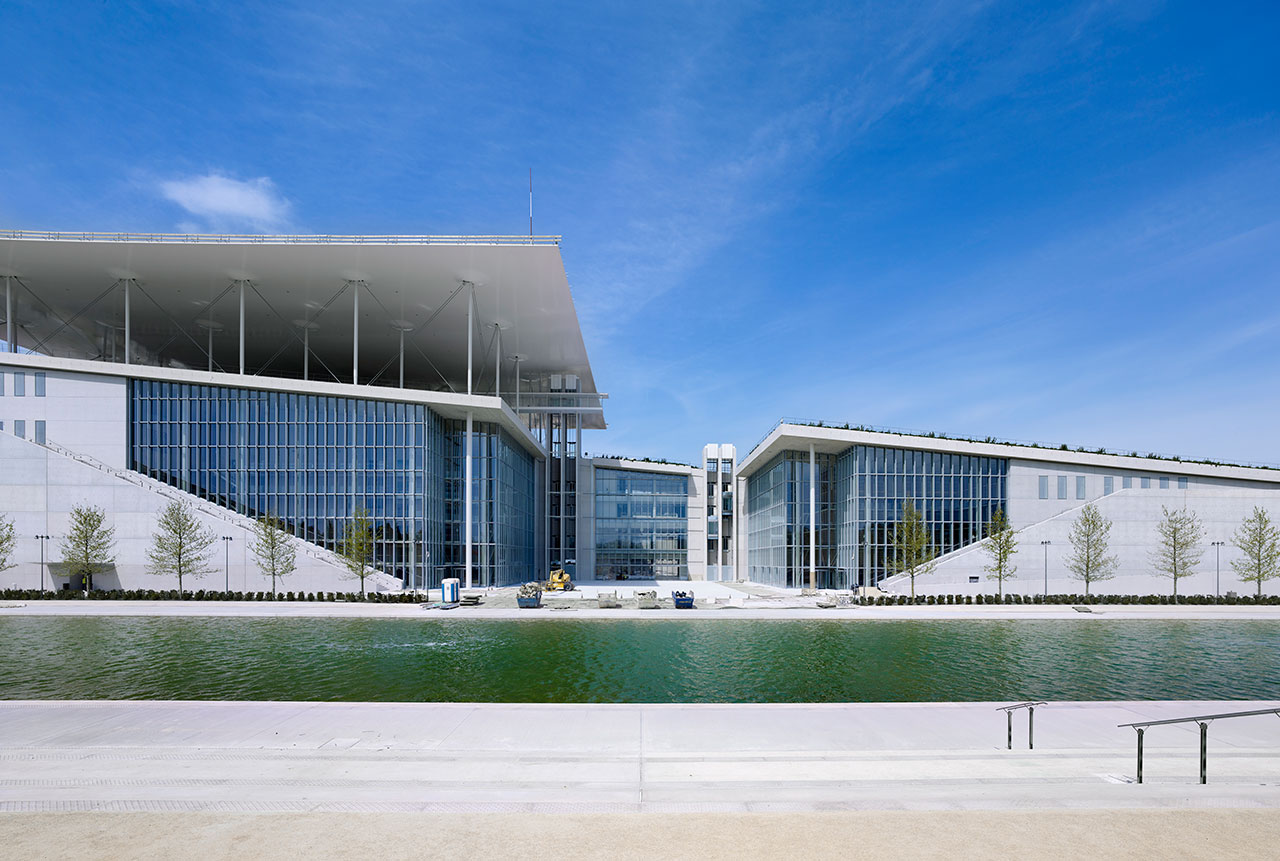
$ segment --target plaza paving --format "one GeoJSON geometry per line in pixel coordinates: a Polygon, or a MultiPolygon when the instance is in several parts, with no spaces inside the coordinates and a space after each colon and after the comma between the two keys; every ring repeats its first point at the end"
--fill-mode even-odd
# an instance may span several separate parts
{"type": "Polygon", "coordinates": [[[1005,750],[1006,719],[992,704],[619,705],[0,701],[0,811],[411,812],[734,812],[929,809],[1280,807],[1280,719],[1265,716],[1215,722],[1209,732],[1209,785],[1198,786],[1198,730],[1194,724],[1154,728],[1146,734],[1145,785],[1133,784],[1135,733],[1119,723],[1280,705],[1242,702],[1054,703],[1036,711],[1035,750],[1026,750],[1025,716],[1015,719],[1015,751],[1005,750]]]}

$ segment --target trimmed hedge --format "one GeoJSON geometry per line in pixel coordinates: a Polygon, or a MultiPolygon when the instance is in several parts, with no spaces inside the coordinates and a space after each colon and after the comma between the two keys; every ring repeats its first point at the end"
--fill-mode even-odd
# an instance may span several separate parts
{"type": "MultiPolygon", "coordinates": [[[[409,593],[385,593],[371,592],[362,597],[359,593],[278,593],[273,600],[271,592],[226,592],[207,590],[190,591],[185,589],[185,601],[300,601],[390,603],[422,603],[426,596],[409,593]]],[[[143,600],[154,601],[181,600],[177,590],[92,590],[87,593],[77,590],[0,589],[0,600],[143,600]]]]}

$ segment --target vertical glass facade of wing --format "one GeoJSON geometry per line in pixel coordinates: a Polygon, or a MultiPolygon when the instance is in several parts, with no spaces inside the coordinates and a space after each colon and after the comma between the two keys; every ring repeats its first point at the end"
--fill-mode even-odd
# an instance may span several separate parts
{"type": "MultiPolygon", "coordinates": [[[[748,560],[749,580],[771,585],[804,588],[809,582],[810,530],[810,464],[808,452],[787,451],[781,453],[748,478],[748,560]]],[[[835,504],[832,479],[836,459],[828,454],[815,454],[817,515],[815,520],[816,536],[815,583],[818,588],[844,588],[834,569],[833,533],[835,521],[835,504]]]]}
{"type": "Polygon", "coordinates": [[[688,579],[688,477],[661,473],[595,468],[595,579],[688,579]]]}
{"type": "MultiPolygon", "coordinates": [[[[463,562],[463,420],[443,419],[424,405],[131,379],[129,403],[129,468],[247,516],[275,515],[295,536],[335,551],[340,549],[344,521],[361,505],[369,511],[375,528],[375,567],[421,588],[437,585],[443,577],[458,575],[463,562]]],[[[534,459],[498,425],[477,422],[473,427],[473,537],[476,585],[495,585],[532,579],[536,572],[538,492],[534,459]]]]}
{"type": "Polygon", "coordinates": [[[944,554],[981,540],[995,510],[1007,510],[1008,459],[856,445],[838,455],[836,472],[837,497],[840,501],[837,559],[838,568],[849,573],[850,585],[874,585],[893,572],[892,535],[908,501],[921,511],[932,534],[933,553],[944,554]]]}
{"type": "MultiPolygon", "coordinates": [[[[985,526],[997,509],[1007,510],[1007,459],[853,445],[837,456],[817,454],[816,582],[819,588],[848,588],[859,585],[874,585],[892,573],[892,537],[907,501],[918,507],[932,532],[934,552],[947,553],[982,539],[985,526]]],[[[751,580],[781,586],[808,585],[809,539],[809,452],[783,451],[748,479],[748,569],[751,580]]]]}

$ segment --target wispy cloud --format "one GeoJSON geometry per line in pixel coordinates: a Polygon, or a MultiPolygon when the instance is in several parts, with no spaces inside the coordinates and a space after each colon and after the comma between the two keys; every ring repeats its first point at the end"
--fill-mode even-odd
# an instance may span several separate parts
{"type": "Polygon", "coordinates": [[[262,177],[246,180],[239,180],[215,173],[160,182],[161,195],[177,204],[197,220],[185,220],[180,225],[180,229],[225,232],[244,230],[255,232],[279,231],[290,223],[290,204],[280,193],[270,178],[262,177]]]}

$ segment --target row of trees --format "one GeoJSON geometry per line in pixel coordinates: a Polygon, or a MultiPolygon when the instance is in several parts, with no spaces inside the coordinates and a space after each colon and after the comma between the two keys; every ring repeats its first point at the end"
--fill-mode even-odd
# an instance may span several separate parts
{"type": "MultiPolygon", "coordinates": [[[[1205,530],[1197,514],[1184,508],[1171,510],[1162,506],[1162,520],[1156,525],[1157,541],[1149,557],[1154,572],[1172,579],[1175,599],[1178,581],[1194,574],[1203,556],[1205,530]]],[[[1094,504],[1086,504],[1072,525],[1066,567],[1073,577],[1083,583],[1086,596],[1092,584],[1115,578],[1119,559],[1109,551],[1112,524],[1094,504]]],[[[1265,509],[1257,506],[1234,533],[1231,542],[1241,553],[1229,562],[1240,581],[1256,583],[1259,597],[1265,581],[1280,577],[1280,532],[1265,509]]],[[[913,599],[915,578],[933,572],[937,561],[930,530],[919,510],[909,501],[891,539],[894,553],[890,571],[909,576],[913,599]]],[[[1013,577],[1017,569],[1012,559],[1018,551],[1017,533],[1013,530],[1003,510],[997,510],[988,524],[982,545],[990,561],[983,568],[997,584],[1001,598],[1004,581],[1013,577]]]]}
{"type": "MultiPolygon", "coordinates": [[[[176,577],[180,594],[184,588],[184,581],[203,577],[215,570],[211,554],[218,537],[201,522],[189,505],[175,500],[161,510],[147,555],[149,572],[155,576],[176,577]]],[[[86,590],[92,587],[92,577],[110,568],[115,562],[115,528],[109,525],[103,509],[86,505],[71,510],[66,536],[61,539],[62,575],[82,579],[86,590]]],[[[268,515],[256,520],[251,548],[261,574],[271,579],[273,597],[279,581],[296,571],[296,550],[291,538],[278,518],[268,515]]],[[[372,520],[367,510],[360,508],[346,521],[339,555],[351,579],[359,579],[363,597],[367,578],[371,575],[375,541],[372,520]]],[[[13,522],[0,515],[0,571],[14,567],[15,536],[13,522]]]]}

